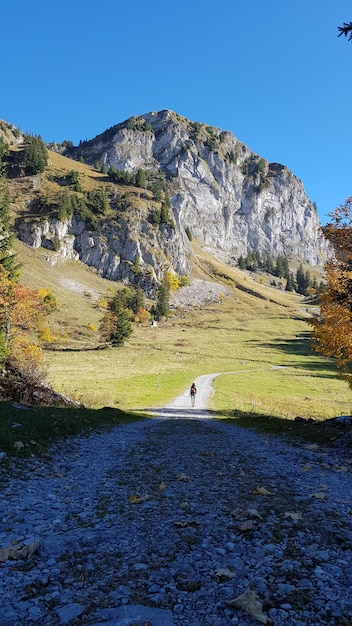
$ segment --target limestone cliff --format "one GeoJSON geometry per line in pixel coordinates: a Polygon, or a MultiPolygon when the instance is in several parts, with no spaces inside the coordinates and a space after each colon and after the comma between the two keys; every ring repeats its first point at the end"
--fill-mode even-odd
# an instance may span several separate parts
{"type": "MultiPolygon", "coordinates": [[[[58,147],[58,152],[66,151],[66,156],[109,173],[102,176],[94,169],[109,198],[109,210],[100,214],[98,207],[93,207],[93,220],[88,219],[77,207],[62,217],[57,200],[70,184],[66,176],[56,170],[49,172],[45,184],[45,174],[33,178],[31,191],[21,194],[21,206],[15,227],[21,240],[34,247],[44,247],[48,261],[55,264],[58,260],[79,259],[111,280],[139,283],[147,293],[153,294],[165,271],[171,269],[182,275],[191,272],[193,254],[190,242],[192,236],[234,259],[253,251],[276,258],[278,254],[316,266],[322,266],[328,254],[327,242],[322,235],[318,216],[299,179],[284,165],[269,162],[253,153],[230,132],[188,120],[168,110],[129,119],[107,130],[100,135],[75,147],[68,145],[58,147]],[[133,184],[116,183],[116,176],[132,176],[133,184]],[[162,208],[167,199],[168,218],[162,218],[162,208]]],[[[79,190],[78,203],[86,199],[90,191],[79,190]]],[[[3,130],[9,135],[11,125],[6,125],[3,130]]],[[[76,169],[72,160],[66,168],[76,169]]],[[[12,128],[13,141],[18,140],[12,128]]]]}
{"type": "Polygon", "coordinates": [[[190,121],[169,110],[165,110],[132,118],[111,128],[95,138],[71,150],[70,156],[83,158],[85,162],[132,173],[139,169],[160,171],[165,174],[169,184],[174,222],[178,231],[182,232],[187,229],[202,242],[230,253],[235,257],[257,249],[262,254],[293,256],[312,265],[321,265],[326,258],[327,246],[320,230],[320,222],[315,209],[306,194],[302,182],[284,165],[269,162],[253,153],[230,132],[190,121]]]}

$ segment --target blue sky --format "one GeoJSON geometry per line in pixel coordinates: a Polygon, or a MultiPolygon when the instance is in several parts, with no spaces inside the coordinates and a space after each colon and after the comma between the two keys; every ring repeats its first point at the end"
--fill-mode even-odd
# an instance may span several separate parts
{"type": "Polygon", "coordinates": [[[352,130],[350,115],[352,96],[352,44],[343,37],[337,38],[337,27],[352,20],[352,3],[348,0],[183,0],[171,3],[160,0],[131,0],[128,4],[119,0],[76,0],[53,2],[46,0],[10,0],[1,7],[1,67],[0,118],[17,125],[22,131],[42,136],[45,141],[53,141],[89,139],[131,116],[168,108],[190,119],[229,130],[252,150],[266,159],[286,164],[302,181],[311,200],[316,202],[322,224],[329,220],[327,214],[352,194],[351,160],[352,130]]]}

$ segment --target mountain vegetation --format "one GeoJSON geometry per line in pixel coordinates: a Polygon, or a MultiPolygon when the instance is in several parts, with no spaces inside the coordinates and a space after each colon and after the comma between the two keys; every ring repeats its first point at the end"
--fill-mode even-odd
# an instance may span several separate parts
{"type": "Polygon", "coordinates": [[[320,299],[320,312],[312,321],[314,329],[314,347],[317,352],[335,359],[338,366],[344,373],[348,384],[352,388],[352,262],[352,198],[348,198],[344,204],[336,208],[332,216],[332,220],[324,229],[325,235],[333,245],[335,254],[326,266],[327,287],[320,299]]]}
{"type": "MultiPolygon", "coordinates": [[[[196,340],[203,348],[229,355],[222,364],[205,354],[199,354],[193,341],[185,343],[184,357],[177,359],[177,366],[184,369],[177,386],[196,376],[195,367],[231,370],[237,349],[233,343],[239,320],[264,315],[261,303],[276,302],[279,311],[292,305],[281,301],[285,289],[288,298],[308,296],[307,308],[322,289],[322,264],[314,268],[288,246],[265,250],[267,231],[275,242],[281,205],[267,207],[264,223],[257,210],[266,203],[265,193],[285,194],[289,188],[291,204],[285,206],[285,227],[293,238],[300,232],[295,251],[302,250],[311,259],[326,259],[327,248],[320,238],[316,211],[302,191],[300,184],[281,166],[254,155],[229,133],[185,119],[167,111],[134,118],[105,132],[96,140],[81,143],[76,150],[69,140],[49,151],[40,138],[23,135],[6,123],[1,125],[0,150],[2,169],[0,184],[1,344],[2,363],[36,382],[44,375],[43,366],[47,367],[50,382],[64,393],[55,364],[66,362],[69,349],[78,379],[79,397],[87,403],[87,390],[94,388],[93,379],[85,388],[82,353],[92,364],[103,350],[117,350],[127,373],[131,363],[140,363],[139,377],[151,368],[143,363],[143,349],[132,357],[134,346],[144,341],[153,319],[168,334],[173,326],[177,334],[184,331],[176,320],[190,318],[196,340]],[[231,295],[209,302],[200,295],[194,306],[205,311],[215,305],[218,322],[209,324],[216,336],[216,348],[210,347],[194,314],[177,308],[177,293],[191,283],[199,273],[231,290],[231,295]],[[209,208],[209,189],[224,200],[228,187],[241,183],[243,196],[240,210],[223,205],[221,217],[214,204],[209,208]],[[240,240],[243,252],[228,247],[220,231],[224,227],[230,240],[239,218],[243,228],[248,211],[257,234],[257,245],[253,247],[255,232],[245,230],[240,240]],[[215,326],[231,312],[233,318],[226,336],[219,336],[215,326]],[[295,230],[294,221],[301,219],[303,208],[307,227],[295,230]],[[212,249],[215,257],[205,258],[201,247],[212,249]],[[213,260],[218,256],[226,258],[226,265],[219,267],[213,260]],[[136,146],[126,153],[126,137],[136,146]],[[172,133],[170,145],[165,144],[165,131],[172,133]],[[104,161],[97,147],[100,142],[107,157],[104,161]],[[183,174],[184,167],[191,168],[189,178],[183,174]],[[242,297],[247,305],[242,313],[242,297]],[[124,352],[132,352],[124,362],[124,352]],[[118,150],[124,150],[124,161],[118,150]]],[[[96,381],[107,366],[101,364],[91,369],[96,381]]],[[[174,346],[182,346],[184,340],[178,337],[174,346]]],[[[69,387],[69,393],[77,398],[77,391],[69,387]]],[[[100,403],[96,398],[90,398],[90,404],[100,403]]],[[[118,402],[129,402],[124,394],[118,402]]],[[[165,392],[175,392],[166,385],[165,392]]]]}

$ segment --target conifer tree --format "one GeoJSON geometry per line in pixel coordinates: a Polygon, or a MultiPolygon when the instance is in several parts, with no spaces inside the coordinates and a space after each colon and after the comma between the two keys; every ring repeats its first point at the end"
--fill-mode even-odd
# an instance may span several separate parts
{"type": "Polygon", "coordinates": [[[142,289],[139,285],[132,286],[130,298],[128,303],[130,308],[132,309],[133,313],[137,313],[139,309],[141,309],[145,307],[145,298],[144,293],[142,289]]]}
{"type": "Polygon", "coordinates": [[[285,290],[290,292],[294,291],[294,280],[293,275],[294,274],[290,273],[287,279],[285,290]]]}
{"type": "Polygon", "coordinates": [[[168,282],[164,279],[160,285],[157,291],[157,299],[156,304],[154,308],[154,315],[156,320],[161,320],[163,317],[168,318],[170,311],[169,298],[169,294],[170,290],[168,282]]]}
{"type": "Polygon", "coordinates": [[[14,280],[18,279],[20,265],[17,260],[17,256],[12,251],[12,247],[14,236],[10,231],[11,226],[10,197],[6,179],[0,175],[0,265],[6,269],[9,280],[14,280]]]}
{"type": "Polygon", "coordinates": [[[43,141],[40,137],[28,136],[27,135],[21,157],[22,162],[26,169],[26,173],[31,175],[44,172],[48,160],[47,149],[43,141]]]}
{"type": "Polygon", "coordinates": [[[100,334],[102,338],[113,346],[122,345],[127,338],[131,335],[133,330],[128,309],[128,298],[130,298],[130,291],[127,287],[120,290],[117,290],[115,295],[109,304],[108,309],[100,324],[100,334]]]}
{"type": "Polygon", "coordinates": [[[246,265],[245,260],[242,254],[241,254],[238,261],[238,267],[243,270],[246,269],[246,265]]]}

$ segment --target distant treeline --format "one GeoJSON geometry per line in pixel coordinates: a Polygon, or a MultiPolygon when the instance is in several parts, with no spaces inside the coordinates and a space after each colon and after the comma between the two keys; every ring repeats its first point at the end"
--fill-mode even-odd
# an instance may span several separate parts
{"type": "MultiPolygon", "coordinates": [[[[238,260],[238,268],[254,272],[259,271],[267,272],[273,276],[282,279],[286,280],[285,291],[294,291],[303,295],[311,295],[317,292],[325,291],[325,284],[321,281],[319,285],[315,276],[312,276],[308,270],[304,271],[302,263],[301,262],[296,272],[290,271],[288,258],[283,255],[278,255],[275,259],[267,253],[263,259],[258,251],[254,251],[248,253],[245,257],[241,255],[238,260]]],[[[274,286],[278,286],[275,278],[271,283],[274,286]]]]}

